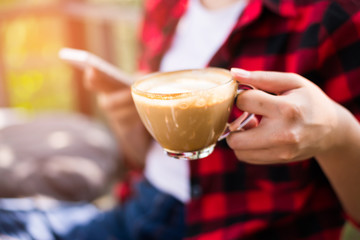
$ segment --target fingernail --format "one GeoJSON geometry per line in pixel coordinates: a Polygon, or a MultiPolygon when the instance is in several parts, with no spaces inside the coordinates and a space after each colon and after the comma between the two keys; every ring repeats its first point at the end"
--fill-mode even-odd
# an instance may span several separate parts
{"type": "Polygon", "coordinates": [[[250,72],[243,69],[237,68],[231,68],[231,72],[237,76],[244,78],[249,78],[250,76],[250,72]]]}

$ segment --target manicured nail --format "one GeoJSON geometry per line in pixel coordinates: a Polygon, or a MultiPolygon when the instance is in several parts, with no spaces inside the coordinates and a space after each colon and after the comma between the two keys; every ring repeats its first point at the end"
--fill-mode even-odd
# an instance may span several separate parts
{"type": "Polygon", "coordinates": [[[250,72],[243,69],[237,68],[231,68],[231,72],[237,76],[244,78],[249,78],[250,76],[250,72]]]}

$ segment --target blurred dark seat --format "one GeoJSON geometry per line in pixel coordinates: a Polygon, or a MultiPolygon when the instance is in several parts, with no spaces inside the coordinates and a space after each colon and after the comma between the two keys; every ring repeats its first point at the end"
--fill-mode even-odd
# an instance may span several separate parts
{"type": "Polygon", "coordinates": [[[0,198],[9,198],[42,195],[62,200],[73,201],[92,201],[108,191],[111,186],[119,167],[119,152],[111,135],[103,125],[93,121],[89,118],[78,114],[68,114],[50,113],[52,114],[41,115],[30,121],[0,128],[0,198]]]}

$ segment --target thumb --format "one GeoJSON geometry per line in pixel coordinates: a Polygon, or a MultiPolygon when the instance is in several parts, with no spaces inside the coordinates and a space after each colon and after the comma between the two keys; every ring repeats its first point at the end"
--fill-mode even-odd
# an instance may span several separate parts
{"type": "Polygon", "coordinates": [[[304,84],[304,78],[297,74],[292,73],[288,73],[268,71],[247,71],[243,69],[237,68],[232,68],[231,73],[235,80],[243,84],[249,84],[257,89],[276,94],[281,94],[290,90],[302,87],[304,84]]]}

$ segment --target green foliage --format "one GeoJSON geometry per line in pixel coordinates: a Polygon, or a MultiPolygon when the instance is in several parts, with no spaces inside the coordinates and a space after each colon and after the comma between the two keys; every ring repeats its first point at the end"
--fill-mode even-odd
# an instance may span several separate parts
{"type": "Polygon", "coordinates": [[[344,227],[342,234],[341,240],[356,240],[360,239],[360,231],[354,228],[351,223],[347,222],[344,227]]]}

